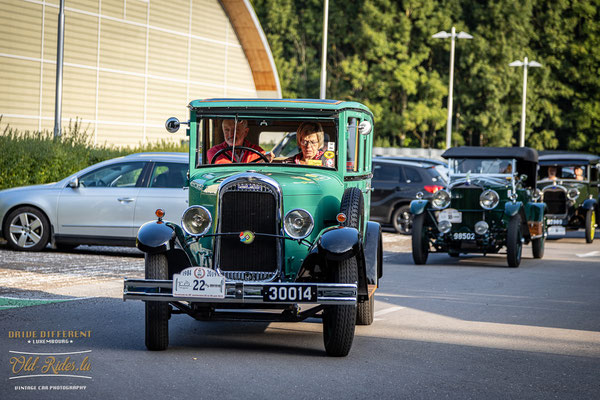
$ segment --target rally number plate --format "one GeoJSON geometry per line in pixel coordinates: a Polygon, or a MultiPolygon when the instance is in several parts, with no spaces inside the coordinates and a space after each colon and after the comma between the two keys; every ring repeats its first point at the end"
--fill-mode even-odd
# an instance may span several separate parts
{"type": "Polygon", "coordinates": [[[462,213],[455,209],[449,208],[444,210],[440,211],[438,218],[438,221],[447,220],[451,222],[452,223],[461,223],[462,221],[462,213]]]}
{"type": "Polygon", "coordinates": [[[471,232],[456,232],[452,234],[452,239],[455,240],[475,240],[475,234],[471,232]]]}
{"type": "Polygon", "coordinates": [[[565,227],[561,226],[552,226],[548,227],[548,234],[551,235],[566,235],[566,231],[565,227]]]}
{"type": "Polygon", "coordinates": [[[268,302],[316,302],[317,298],[317,288],[314,286],[294,285],[278,286],[271,286],[267,285],[262,289],[263,301],[268,302]]]}
{"type": "Polygon", "coordinates": [[[173,274],[173,296],[179,296],[205,298],[225,298],[225,277],[211,269],[203,267],[191,267],[185,269],[179,274],[173,274]]]}

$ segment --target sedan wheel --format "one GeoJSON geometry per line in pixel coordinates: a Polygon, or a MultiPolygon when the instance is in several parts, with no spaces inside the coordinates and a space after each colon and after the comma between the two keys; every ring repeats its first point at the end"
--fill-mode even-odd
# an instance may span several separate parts
{"type": "Polygon", "coordinates": [[[46,247],[49,239],[49,233],[50,229],[48,221],[45,215],[40,211],[32,207],[20,207],[9,214],[7,219],[3,231],[6,232],[6,236],[8,243],[13,249],[27,251],[39,251],[46,247]]]}
{"type": "Polygon", "coordinates": [[[413,217],[410,211],[410,206],[402,206],[394,212],[392,217],[392,221],[394,228],[398,233],[408,235],[412,232],[413,217]]]}

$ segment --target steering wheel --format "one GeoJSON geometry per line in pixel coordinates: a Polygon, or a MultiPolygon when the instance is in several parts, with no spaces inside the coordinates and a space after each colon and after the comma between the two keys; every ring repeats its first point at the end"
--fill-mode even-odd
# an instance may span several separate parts
{"type": "MultiPolygon", "coordinates": [[[[253,148],[244,146],[235,146],[236,149],[240,149],[249,151],[256,154],[260,156],[260,157],[265,163],[269,163],[268,159],[264,154],[257,150],[253,148]]],[[[234,148],[233,146],[229,146],[219,150],[215,153],[210,161],[210,164],[214,164],[217,158],[224,153],[228,151],[232,151],[234,148]]],[[[251,163],[255,163],[259,160],[257,159],[252,161],[251,162],[251,163]]]]}

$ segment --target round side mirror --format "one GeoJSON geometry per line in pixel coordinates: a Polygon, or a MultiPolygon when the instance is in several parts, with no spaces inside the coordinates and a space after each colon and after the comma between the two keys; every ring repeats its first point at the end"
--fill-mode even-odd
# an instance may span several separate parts
{"type": "Polygon", "coordinates": [[[358,130],[361,135],[366,135],[370,134],[372,130],[372,126],[370,122],[366,120],[364,121],[362,121],[359,125],[358,130]]]}
{"type": "Polygon", "coordinates": [[[167,120],[165,124],[166,130],[171,133],[174,133],[178,131],[180,126],[180,122],[176,117],[172,117],[168,119],[167,120]]]}
{"type": "Polygon", "coordinates": [[[520,181],[523,182],[525,182],[528,178],[528,177],[526,174],[522,174],[520,177],[520,181]]]}

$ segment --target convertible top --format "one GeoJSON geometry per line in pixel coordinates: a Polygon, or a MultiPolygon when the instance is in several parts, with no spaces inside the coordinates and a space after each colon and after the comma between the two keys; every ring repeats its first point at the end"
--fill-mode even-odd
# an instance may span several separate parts
{"type": "Polygon", "coordinates": [[[536,150],[528,147],[490,147],[468,146],[452,147],[445,151],[441,156],[447,159],[450,158],[499,158],[514,159],[536,163],[538,160],[538,154],[536,150]]]}
{"type": "Polygon", "coordinates": [[[539,160],[541,165],[564,165],[581,164],[585,165],[589,164],[594,165],[600,162],[600,157],[596,155],[583,153],[548,153],[544,152],[544,154],[540,155],[539,160]]]}

